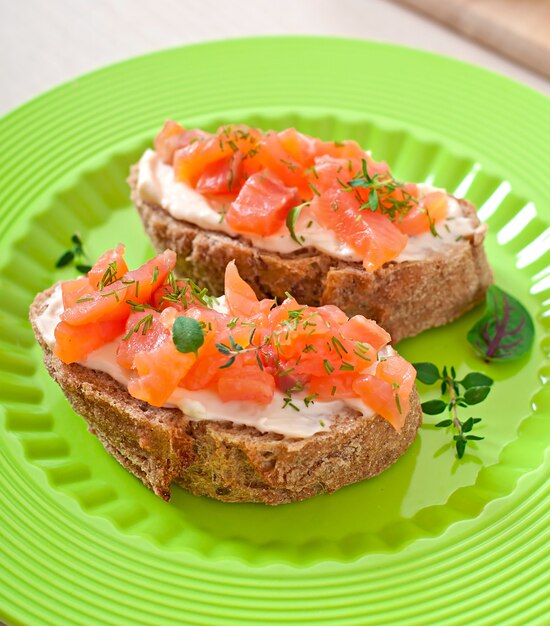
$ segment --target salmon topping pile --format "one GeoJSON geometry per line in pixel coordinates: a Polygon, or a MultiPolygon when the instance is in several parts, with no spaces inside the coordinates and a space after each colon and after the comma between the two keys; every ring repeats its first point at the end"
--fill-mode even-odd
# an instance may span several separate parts
{"type": "Polygon", "coordinates": [[[276,234],[290,234],[297,243],[304,245],[294,233],[293,226],[302,211],[330,231],[362,258],[365,269],[372,272],[398,256],[407,245],[408,237],[430,232],[436,236],[435,225],[447,218],[448,196],[438,190],[423,195],[417,185],[398,182],[385,162],[377,162],[354,141],[330,142],[307,136],[292,128],[280,132],[270,131],[264,132],[244,125],[224,126],[212,134],[199,130],[187,130],[173,121],[167,121],[155,140],[155,149],[161,161],[173,167],[176,180],[190,186],[213,202],[212,206],[226,207],[220,217],[237,233],[267,237],[276,234]]]}
{"type": "Polygon", "coordinates": [[[400,430],[409,411],[409,398],[414,384],[415,370],[409,363],[392,351],[385,350],[385,359],[378,354],[390,341],[390,335],[373,321],[359,315],[351,318],[334,305],[314,307],[300,305],[289,293],[280,305],[270,299],[259,300],[250,286],[242,280],[233,261],[227,266],[225,278],[226,307],[214,306],[216,301],[191,280],[175,278],[176,254],[169,249],[131,272],[124,261],[124,246],[104,253],[86,276],[61,283],[64,310],[55,331],[55,354],[66,364],[81,361],[104,344],[115,341],[117,363],[131,375],[128,390],[131,395],[154,406],[163,406],[178,387],[190,390],[207,389],[216,393],[222,401],[249,401],[269,405],[277,389],[282,395],[283,406],[292,412],[303,410],[312,403],[357,397],[400,430]]]}

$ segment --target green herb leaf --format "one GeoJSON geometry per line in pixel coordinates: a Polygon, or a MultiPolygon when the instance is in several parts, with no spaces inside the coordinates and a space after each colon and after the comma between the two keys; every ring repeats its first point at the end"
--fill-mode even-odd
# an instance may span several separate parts
{"type": "Polygon", "coordinates": [[[64,253],[61,256],[57,261],[55,266],[57,267],[55,268],[60,268],[65,266],[69,264],[74,260],[75,256],[73,250],[69,250],[64,253]]]}
{"type": "Polygon", "coordinates": [[[295,232],[295,226],[298,218],[303,207],[310,203],[303,203],[297,206],[292,208],[287,215],[286,221],[286,225],[290,233],[292,239],[296,242],[301,246],[303,245],[301,241],[298,238],[295,232]]]}
{"type": "Polygon", "coordinates": [[[172,329],[172,340],[177,350],[182,353],[188,353],[193,352],[197,356],[198,349],[204,344],[204,336],[203,331],[198,321],[192,318],[182,316],[178,316],[175,320],[172,329]]]}
{"type": "Polygon", "coordinates": [[[466,390],[463,397],[465,402],[469,405],[473,405],[477,404],[481,402],[486,398],[490,391],[490,386],[480,386],[476,387],[471,387],[466,390]]]}
{"type": "Polygon", "coordinates": [[[456,445],[455,443],[456,448],[457,456],[460,460],[463,456],[465,451],[466,445],[466,440],[462,438],[460,438],[456,440],[456,445]]]}
{"type": "Polygon", "coordinates": [[[222,354],[226,355],[230,355],[231,353],[231,349],[227,346],[223,344],[219,343],[217,343],[215,344],[218,351],[222,354]]]}
{"type": "Polygon", "coordinates": [[[433,363],[425,362],[421,362],[417,363],[413,363],[413,367],[414,367],[417,373],[417,378],[422,382],[429,385],[434,383],[440,379],[440,374],[438,369],[433,363]]]}
{"type": "Polygon", "coordinates": [[[491,286],[487,293],[485,314],[470,330],[467,335],[467,339],[481,356],[488,360],[510,360],[518,358],[530,350],[534,340],[534,326],[532,318],[526,308],[517,300],[496,286],[491,286]]]}
{"type": "Polygon", "coordinates": [[[435,424],[436,427],[447,427],[451,425],[452,424],[452,420],[450,419],[445,419],[435,424]]]}
{"type": "Polygon", "coordinates": [[[74,262],[76,270],[82,274],[86,274],[91,270],[91,266],[83,248],[83,244],[79,234],[75,233],[71,237],[72,248],[63,253],[57,261],[55,265],[56,268],[64,267],[74,262]]]}
{"type": "Polygon", "coordinates": [[[368,201],[370,208],[374,213],[378,210],[379,202],[379,198],[377,193],[374,189],[369,192],[368,201]]]}
{"type": "Polygon", "coordinates": [[[474,425],[474,421],[472,417],[469,417],[462,425],[462,432],[470,432],[472,429],[474,425]]]}
{"type": "Polygon", "coordinates": [[[467,435],[466,438],[468,440],[483,440],[484,438],[484,437],[473,435],[467,435]]]}
{"type": "Polygon", "coordinates": [[[434,415],[439,414],[443,412],[447,406],[447,403],[441,400],[436,399],[422,403],[421,407],[423,412],[429,415],[434,415]]]}
{"type": "Polygon", "coordinates": [[[491,386],[493,383],[493,379],[481,373],[477,372],[470,372],[462,381],[458,381],[466,390],[472,387],[487,386],[491,386]]]}
{"type": "Polygon", "coordinates": [[[225,364],[219,367],[219,369],[225,369],[230,367],[235,361],[236,357],[234,356],[232,356],[225,364]]]}

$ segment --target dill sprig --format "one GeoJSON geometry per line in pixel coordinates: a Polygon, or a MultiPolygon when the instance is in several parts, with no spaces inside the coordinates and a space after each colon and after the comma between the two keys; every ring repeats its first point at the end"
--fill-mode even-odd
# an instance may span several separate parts
{"type": "Polygon", "coordinates": [[[344,191],[355,193],[360,204],[359,211],[368,210],[384,214],[392,221],[396,221],[408,213],[414,205],[418,204],[418,199],[405,189],[405,184],[398,181],[389,173],[377,173],[372,176],[368,173],[366,160],[362,159],[362,170],[346,183],[338,179],[339,184],[343,187],[344,191]],[[368,201],[364,203],[357,189],[366,189],[368,193],[368,201]],[[400,192],[398,198],[394,195],[396,191],[400,192]]]}
{"type": "Polygon", "coordinates": [[[208,288],[200,288],[195,282],[190,279],[177,279],[172,271],[168,273],[165,288],[167,292],[162,298],[163,301],[180,304],[186,309],[197,301],[207,307],[211,309],[217,301],[215,297],[208,295],[208,288]]]}
{"type": "Polygon", "coordinates": [[[108,286],[117,280],[117,262],[116,260],[110,263],[109,263],[103,275],[99,282],[99,291],[103,291],[104,287],[108,286]]]}
{"type": "Polygon", "coordinates": [[[134,333],[138,333],[141,329],[141,334],[144,335],[152,328],[154,320],[153,315],[150,313],[141,318],[128,332],[123,338],[123,342],[129,340],[134,333]]]}

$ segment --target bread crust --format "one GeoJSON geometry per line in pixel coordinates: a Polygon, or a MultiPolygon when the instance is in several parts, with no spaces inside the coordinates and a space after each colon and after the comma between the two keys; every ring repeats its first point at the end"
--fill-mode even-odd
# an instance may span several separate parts
{"type": "Polygon", "coordinates": [[[36,323],[53,291],[54,287],[37,295],[30,309],[30,319],[35,335],[43,350],[45,364],[51,376],[58,383],[73,407],[87,422],[90,431],[97,436],[107,451],[160,497],[169,501],[171,483],[176,482],[195,495],[202,495],[228,502],[261,502],[272,505],[302,500],[323,492],[332,492],[344,486],[380,473],[396,461],[414,441],[421,422],[422,414],[416,388],[411,393],[411,406],[403,428],[399,433],[381,416],[366,418],[356,411],[348,410],[337,417],[330,430],[304,439],[294,439],[225,421],[194,421],[177,409],[153,407],[129,395],[124,387],[107,374],[76,364],[65,365],[50,350],[36,323]]]}
{"type": "MultiPolygon", "coordinates": [[[[159,205],[142,201],[137,191],[138,169],[134,165],[129,178],[132,199],[142,220],[145,231],[157,252],[171,248],[179,255],[176,270],[180,275],[190,277],[216,295],[223,294],[225,265],[234,259],[242,278],[252,286],[257,296],[283,299],[288,291],[300,302],[314,306],[333,304],[344,310],[349,316],[360,314],[375,320],[390,333],[395,342],[430,328],[444,325],[456,319],[484,300],[486,292],[493,279],[483,246],[485,231],[481,229],[453,246],[452,253],[435,254],[424,260],[387,263],[373,274],[365,271],[360,263],[351,263],[336,259],[311,248],[307,248],[290,254],[280,254],[257,249],[243,238],[234,238],[216,231],[207,231],[187,222],[175,219],[159,205]]],[[[475,226],[479,226],[475,206],[464,200],[458,200],[464,214],[472,218],[475,226]]]]}

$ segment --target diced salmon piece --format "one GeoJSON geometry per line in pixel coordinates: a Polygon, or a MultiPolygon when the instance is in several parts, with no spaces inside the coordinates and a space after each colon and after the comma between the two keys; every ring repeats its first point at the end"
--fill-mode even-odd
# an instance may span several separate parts
{"type": "Polygon", "coordinates": [[[83,301],[77,302],[62,313],[62,320],[74,325],[83,325],[98,321],[110,321],[128,318],[131,308],[130,302],[141,303],[148,302],[153,292],[163,284],[169,272],[175,267],[176,257],[175,252],[167,251],[144,264],[141,268],[127,273],[120,279],[106,286],[100,291],[95,291],[83,301]]]}
{"type": "Polygon", "coordinates": [[[223,402],[236,401],[251,401],[266,405],[270,403],[273,397],[275,390],[275,381],[273,376],[264,370],[261,370],[257,364],[253,364],[240,366],[236,364],[224,370],[223,370],[217,381],[217,392],[223,402]]]}
{"type": "Polygon", "coordinates": [[[368,319],[361,315],[356,315],[343,324],[339,331],[343,337],[352,341],[366,343],[370,345],[377,351],[392,341],[389,333],[383,329],[373,320],[368,319]]]}
{"type": "Polygon", "coordinates": [[[275,175],[283,183],[288,187],[296,188],[301,198],[309,198],[311,194],[308,184],[305,170],[313,165],[315,148],[313,140],[299,133],[294,129],[288,129],[279,133],[272,131],[265,133],[259,144],[259,150],[255,160],[263,170],[267,170],[275,175]]]}
{"type": "Polygon", "coordinates": [[[175,176],[176,180],[186,183],[194,187],[206,167],[231,155],[231,151],[224,149],[223,144],[219,142],[217,137],[213,136],[208,138],[202,139],[189,143],[175,152],[173,164],[175,176]]]}
{"type": "Polygon", "coordinates": [[[81,361],[96,349],[120,336],[124,329],[125,325],[125,319],[110,321],[104,321],[77,326],[74,326],[63,321],[58,324],[55,330],[55,335],[56,343],[54,349],[54,354],[65,363],[68,364],[81,361]]]}
{"type": "Polygon", "coordinates": [[[160,313],[148,310],[132,312],[127,319],[124,330],[124,336],[117,349],[117,361],[122,368],[131,369],[133,366],[135,356],[140,352],[148,352],[154,350],[157,345],[163,342],[170,337],[170,333],[160,321],[160,313]]]}
{"type": "Polygon", "coordinates": [[[372,272],[397,256],[406,246],[407,238],[386,215],[366,209],[361,210],[362,203],[354,193],[337,182],[340,177],[339,168],[345,168],[345,163],[329,158],[324,158],[318,161],[316,168],[319,178],[316,182],[317,193],[311,205],[313,213],[320,225],[335,232],[338,237],[356,251],[361,257],[366,270],[372,272]]]}
{"type": "Polygon", "coordinates": [[[238,317],[242,316],[247,317],[252,317],[259,313],[267,313],[273,305],[273,300],[266,299],[259,301],[252,288],[240,277],[235,261],[231,261],[226,267],[225,278],[225,290],[226,302],[229,310],[232,315],[238,317]]]}
{"type": "Polygon", "coordinates": [[[203,140],[210,136],[209,133],[196,129],[190,130],[186,130],[174,121],[167,120],[160,132],[155,139],[154,144],[155,150],[162,161],[167,164],[172,164],[175,152],[189,144],[191,142],[199,139],[203,140]]]}
{"type": "Polygon", "coordinates": [[[196,186],[197,191],[203,194],[211,195],[230,194],[237,195],[242,185],[242,164],[243,156],[239,151],[233,155],[207,165],[205,169],[198,179],[196,186]]]}
{"type": "Polygon", "coordinates": [[[353,389],[353,384],[356,378],[356,374],[352,372],[339,372],[330,376],[312,377],[309,382],[308,395],[317,394],[316,401],[332,401],[341,398],[348,398],[356,396],[356,392],[353,389]]]}
{"type": "Polygon", "coordinates": [[[94,292],[94,288],[90,284],[89,280],[86,276],[82,276],[76,279],[65,281],[61,283],[62,297],[64,309],[66,309],[74,305],[79,299],[87,297],[94,292]]]}
{"type": "Polygon", "coordinates": [[[396,221],[396,225],[399,230],[404,233],[411,236],[420,235],[430,231],[433,225],[441,222],[447,217],[448,209],[448,196],[443,192],[436,191],[428,194],[420,199],[419,203],[415,206],[405,215],[401,219],[396,221]]]}
{"type": "Polygon", "coordinates": [[[110,283],[122,277],[129,270],[124,259],[125,247],[123,244],[119,244],[115,249],[109,250],[100,256],[88,274],[88,279],[91,286],[95,289],[100,289],[102,279],[110,283]]]}
{"type": "Polygon", "coordinates": [[[358,160],[367,158],[367,153],[360,147],[358,143],[352,140],[338,141],[323,141],[318,138],[315,142],[315,154],[319,157],[328,156],[340,159],[354,159],[358,160]]]}
{"type": "Polygon", "coordinates": [[[376,375],[363,374],[358,376],[353,385],[353,389],[369,407],[389,421],[396,430],[400,430],[405,422],[410,409],[410,396],[414,383],[416,373],[413,367],[401,357],[393,356],[379,363],[377,367],[376,375]]]}
{"type": "Polygon", "coordinates": [[[133,368],[137,374],[129,381],[128,390],[131,395],[154,406],[161,406],[165,404],[182,379],[192,366],[196,359],[195,355],[191,353],[184,354],[177,351],[171,339],[167,339],[150,351],[137,352],[133,361],[133,368]]]}
{"type": "Polygon", "coordinates": [[[273,174],[267,171],[263,171],[252,175],[246,180],[234,202],[230,206],[225,217],[226,223],[238,232],[255,234],[263,236],[268,236],[277,232],[284,224],[288,213],[292,206],[298,204],[295,190],[287,187],[273,174]]]}
{"type": "Polygon", "coordinates": [[[377,367],[376,376],[392,385],[392,389],[396,392],[400,400],[398,404],[400,417],[404,420],[410,409],[410,395],[412,391],[416,377],[416,371],[412,365],[399,355],[394,355],[380,361],[377,367]]]}

